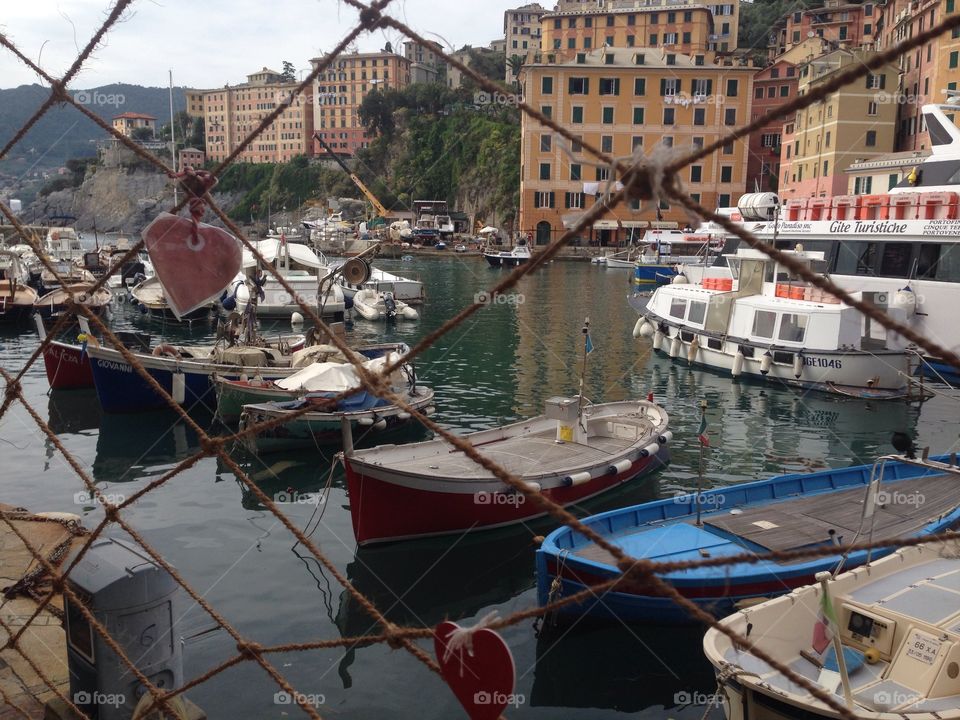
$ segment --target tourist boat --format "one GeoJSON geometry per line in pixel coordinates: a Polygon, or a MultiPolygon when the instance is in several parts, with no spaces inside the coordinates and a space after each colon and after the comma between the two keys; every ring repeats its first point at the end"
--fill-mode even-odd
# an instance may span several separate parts
{"type": "MultiPolygon", "coordinates": [[[[930,130],[931,153],[887,193],[788,199],[761,203],[762,207],[746,207],[752,196],[740,198],[744,228],[778,248],[789,248],[800,242],[807,250],[824,252],[831,281],[849,292],[864,292],[880,309],[887,309],[903,289],[913,294],[917,301],[908,308],[906,319],[916,331],[955,352],[960,352],[960,337],[953,312],[960,302],[960,267],[954,257],[960,230],[960,131],[951,118],[958,112],[960,93],[948,90],[949,104],[922,106],[923,124],[930,130]]],[[[924,371],[952,382],[960,379],[960,372],[941,359],[924,355],[924,371]]]]}
{"type": "MultiPolygon", "coordinates": [[[[725,257],[731,277],[704,276],[701,284],[674,283],[657,288],[633,331],[635,336],[653,337],[653,348],[674,358],[728,372],[734,377],[747,376],[804,388],[874,399],[901,398],[919,393],[911,379],[916,355],[900,335],[870,323],[859,311],[814,287],[792,279],[786,269],[758,250],[742,249],[725,257]]],[[[824,262],[824,254],[799,248],[784,253],[810,268],[824,262]]],[[[913,294],[905,291],[894,301],[901,305],[900,318],[917,302],[913,294]]],[[[865,300],[863,292],[853,295],[865,300]]]]}
{"type": "Polygon", "coordinates": [[[521,238],[518,243],[512,250],[495,252],[486,250],[482,254],[491,267],[495,267],[510,266],[514,267],[525,263],[530,260],[532,256],[531,251],[525,239],[521,238]]]}
{"type": "Polygon", "coordinates": [[[417,310],[396,298],[392,290],[387,290],[388,285],[380,284],[380,289],[365,288],[356,292],[353,298],[353,309],[367,320],[394,320],[398,319],[415,320],[419,318],[417,310]]]}
{"type": "Polygon", "coordinates": [[[99,288],[94,292],[89,292],[94,287],[94,282],[82,282],[55,289],[38,298],[34,305],[36,312],[44,318],[50,318],[64,311],[75,302],[85,306],[95,314],[102,315],[110,305],[112,298],[112,292],[106,287],[99,288]]]}
{"type": "Polygon", "coordinates": [[[271,273],[266,273],[259,267],[257,258],[248,249],[243,252],[243,271],[226,290],[226,297],[234,297],[237,311],[243,312],[253,296],[257,296],[256,308],[258,317],[278,317],[289,318],[295,312],[302,313],[300,302],[316,310],[321,317],[338,322],[342,321],[345,307],[343,292],[332,278],[327,279],[330,273],[329,263],[307,246],[288,242],[281,239],[268,239],[255,243],[255,247],[266,262],[270,263],[296,293],[294,298],[271,273]]]}
{"type": "Polygon", "coordinates": [[[28,317],[33,311],[38,295],[36,291],[28,285],[28,277],[17,253],[9,250],[0,250],[0,324],[19,323],[28,317]]]}
{"type": "MultiPolygon", "coordinates": [[[[664,563],[846,544],[874,537],[920,537],[949,529],[960,523],[960,498],[956,495],[957,467],[944,465],[949,456],[923,461],[892,455],[869,465],[775,477],[770,479],[695,492],[602,513],[582,520],[586,525],[631,557],[664,563]]],[[[860,566],[870,558],[868,551],[855,551],[843,556],[839,553],[798,560],[742,562],[666,572],[657,576],[702,609],[721,618],[739,604],[782,594],[813,581],[817,572],[860,566]]],[[[571,528],[561,527],[548,535],[536,553],[538,600],[543,605],[622,575],[616,561],[604,550],[571,528]]],[[[650,583],[637,582],[599,595],[584,603],[565,607],[560,612],[650,622],[690,622],[688,614],[650,583]]],[[[893,549],[873,552],[875,558],[893,549]]]]}
{"type": "Polygon", "coordinates": [[[180,322],[191,323],[198,320],[210,320],[212,315],[213,303],[209,303],[182,315],[178,318],[167,302],[164,289],[159,277],[155,275],[142,280],[130,288],[129,293],[133,304],[148,318],[160,320],[164,322],[180,322]]]}
{"type": "MultiPolygon", "coordinates": [[[[549,500],[564,506],[584,500],[665,466],[669,458],[666,445],[671,436],[666,411],[649,401],[626,401],[593,405],[579,397],[547,399],[545,415],[461,436],[485,457],[506,469],[549,500]]],[[[546,514],[542,506],[515,490],[441,438],[413,445],[392,445],[344,453],[354,534],[360,545],[491,528],[528,521],[546,514]]]]}
{"type": "Polygon", "coordinates": [[[345,299],[352,301],[356,292],[362,289],[384,290],[388,289],[393,292],[396,299],[408,304],[422,304],[426,297],[423,283],[418,279],[414,279],[386,272],[371,266],[369,279],[361,285],[350,284],[342,275],[338,273],[336,281],[340,287],[345,299]]]}
{"type": "MultiPolygon", "coordinates": [[[[261,453],[339,443],[348,426],[351,433],[361,433],[364,440],[379,442],[390,433],[403,430],[422,428],[406,410],[360,388],[359,377],[356,381],[357,391],[339,402],[333,410],[323,404],[338,392],[322,392],[310,393],[292,401],[259,403],[244,406],[239,425],[241,431],[264,422],[284,419],[295,411],[311,406],[318,409],[300,414],[280,424],[247,436],[244,441],[251,452],[261,453]]],[[[434,413],[434,390],[405,379],[401,385],[395,385],[392,390],[411,408],[429,415],[434,413]]]]}
{"type": "MultiPolygon", "coordinates": [[[[212,378],[217,396],[217,415],[227,421],[234,421],[240,417],[244,405],[268,402],[293,400],[312,392],[339,391],[355,386],[359,382],[347,359],[339,349],[331,345],[315,345],[304,355],[312,360],[308,365],[298,363],[298,371],[284,378],[273,380],[264,380],[255,369],[253,377],[234,380],[217,377],[212,378]]],[[[410,350],[406,343],[387,343],[354,348],[356,356],[371,372],[379,372],[386,362],[393,362],[410,350]]],[[[406,366],[409,373],[413,372],[412,366],[406,366]]]]}
{"type": "MultiPolygon", "coordinates": [[[[856,720],[957,720],[960,716],[960,607],[957,590],[960,586],[960,569],[956,541],[931,542],[900,549],[873,563],[796,590],[786,595],[740,611],[722,620],[719,627],[735,632],[833,698],[856,720]],[[831,609],[833,618],[825,618],[824,607],[831,609]]],[[[728,720],[780,720],[784,718],[826,719],[842,717],[838,712],[713,627],[702,640],[705,654],[717,674],[719,699],[728,720]]]]}
{"type": "Polygon", "coordinates": [[[646,231],[641,242],[641,250],[635,255],[631,266],[634,270],[633,282],[637,286],[642,287],[667,284],[678,274],[677,266],[708,266],[724,248],[724,236],[706,223],[695,231],[671,229],[654,229],[646,231]]]}

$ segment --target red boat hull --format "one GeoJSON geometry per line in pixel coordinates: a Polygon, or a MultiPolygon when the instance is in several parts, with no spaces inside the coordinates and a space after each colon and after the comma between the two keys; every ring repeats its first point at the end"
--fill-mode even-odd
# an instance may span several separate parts
{"type": "Polygon", "coordinates": [[[43,352],[44,363],[49,384],[52,389],[79,389],[94,388],[93,376],[88,355],[81,346],[71,345],[53,340],[43,352]]]}
{"type": "MultiPolygon", "coordinates": [[[[519,494],[496,493],[442,492],[413,487],[366,475],[352,465],[348,456],[346,465],[352,521],[355,537],[359,545],[493,528],[524,522],[546,514],[539,504],[519,494]]],[[[623,473],[602,476],[580,485],[546,488],[541,491],[544,497],[563,506],[584,500],[637,477],[651,473],[665,465],[665,456],[658,454],[638,459],[623,473]]]]}

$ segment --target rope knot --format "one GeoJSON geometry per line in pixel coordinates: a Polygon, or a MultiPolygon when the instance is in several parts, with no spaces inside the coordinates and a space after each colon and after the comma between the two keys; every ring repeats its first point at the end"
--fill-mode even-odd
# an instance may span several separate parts
{"type": "MultiPolygon", "coordinates": [[[[457,628],[444,640],[445,648],[443,655],[443,662],[447,663],[456,652],[461,658],[465,649],[468,656],[473,656],[473,636],[478,630],[487,628],[499,619],[498,611],[493,610],[482,617],[476,624],[467,627],[457,628]]],[[[461,660],[460,675],[463,676],[464,665],[461,660]]]]}
{"type": "Polygon", "coordinates": [[[21,386],[19,382],[13,379],[8,380],[8,381],[4,391],[5,398],[7,402],[12,402],[21,392],[21,386]]]}
{"type": "Polygon", "coordinates": [[[262,649],[262,645],[253,641],[239,641],[236,646],[239,653],[248,659],[257,659],[259,656],[262,649]]]}
{"type": "Polygon", "coordinates": [[[626,557],[617,561],[617,566],[626,580],[636,580],[649,578],[653,573],[653,565],[649,560],[626,557]]]}
{"type": "Polygon", "coordinates": [[[188,204],[190,214],[195,223],[199,222],[205,211],[206,203],[204,196],[218,184],[218,178],[210,172],[205,170],[196,170],[191,166],[185,166],[181,172],[173,176],[184,187],[191,197],[188,204]]]}
{"type": "Polygon", "coordinates": [[[393,649],[401,649],[403,646],[403,637],[399,634],[397,626],[391,623],[385,625],[384,635],[385,635],[387,644],[393,649]]]}
{"type": "Polygon", "coordinates": [[[224,444],[224,438],[216,438],[206,437],[200,440],[200,445],[204,455],[207,456],[211,456],[220,455],[223,450],[224,444]]]}
{"type": "Polygon", "coordinates": [[[382,16],[379,10],[373,7],[367,7],[360,12],[360,23],[367,31],[371,31],[377,28],[382,22],[382,16]]]}

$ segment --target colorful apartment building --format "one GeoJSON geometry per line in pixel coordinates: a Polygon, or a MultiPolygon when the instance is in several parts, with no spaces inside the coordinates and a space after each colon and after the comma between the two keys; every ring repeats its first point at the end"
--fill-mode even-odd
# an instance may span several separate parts
{"type": "MultiPolygon", "coordinates": [[[[848,182],[845,170],[855,163],[889,153],[893,150],[897,103],[886,100],[890,89],[897,87],[898,69],[893,64],[887,66],[856,83],[845,86],[801,111],[785,125],[782,146],[779,190],[781,197],[821,197],[846,194],[848,182]],[[792,131],[791,141],[787,141],[788,129],[792,131]]],[[[877,53],[870,49],[834,50],[798,66],[798,93],[809,94],[852,64],[866,62],[877,53]]]]}
{"type": "Polygon", "coordinates": [[[215,162],[225,160],[262,122],[278,105],[287,104],[282,113],[249,145],[237,157],[237,162],[258,163],[275,163],[286,162],[297,156],[312,154],[313,114],[309,97],[292,95],[298,83],[287,80],[282,74],[264,67],[261,71],[247,75],[247,83],[216,89],[187,91],[187,110],[192,116],[202,118],[204,122],[206,158],[215,162]]]}
{"type": "MultiPolygon", "coordinates": [[[[783,120],[773,120],[757,131],[751,134],[749,140],[749,155],[747,175],[747,190],[753,191],[758,189],[762,192],[771,191],[776,192],[780,175],[780,160],[783,120]]],[[[756,120],[778,106],[791,100],[796,96],[798,81],[795,65],[781,60],[757,72],[753,79],[753,97],[750,121],[756,120]]]]}
{"type": "MultiPolygon", "coordinates": [[[[371,53],[353,53],[337,57],[326,71],[320,74],[314,83],[313,128],[333,149],[343,154],[353,155],[361,148],[367,147],[371,138],[365,132],[359,116],[359,109],[367,94],[389,88],[402,89],[411,83],[410,60],[395,53],[386,51],[371,53]]],[[[310,61],[315,68],[324,58],[315,58],[310,61]]],[[[314,151],[318,154],[324,152],[317,141],[314,151]]]]}
{"type": "MultiPolygon", "coordinates": [[[[693,57],[656,48],[603,48],[579,53],[571,61],[529,63],[520,73],[526,101],[593,146],[614,157],[629,158],[635,153],[648,154],[659,144],[683,150],[710,143],[748,120],[755,68],[706,62],[702,56],[693,57]]],[[[520,229],[533,235],[537,244],[545,244],[573,225],[610,183],[608,168],[602,166],[578,144],[570,147],[550,130],[526,115],[522,116],[520,229]]],[[[730,206],[746,190],[747,145],[737,141],[683,171],[683,180],[689,193],[706,207],[730,206]]],[[[680,206],[662,205],[659,215],[652,203],[633,201],[608,210],[584,235],[583,241],[617,244],[642,234],[643,229],[659,221],[684,225],[688,221],[680,206]]]]}
{"type": "Polygon", "coordinates": [[[119,132],[128,137],[132,136],[134,130],[141,128],[146,128],[150,130],[152,135],[156,135],[156,118],[150,115],[132,112],[125,112],[112,118],[112,127],[119,132]]]}
{"type": "Polygon", "coordinates": [[[880,15],[880,7],[874,2],[854,4],[839,0],[827,0],[822,7],[804,10],[798,9],[784,17],[772,30],[768,47],[770,60],[779,58],[782,54],[809,38],[819,37],[831,44],[832,48],[855,48],[873,44],[877,35],[877,26],[880,15]]]}
{"type": "Polygon", "coordinates": [[[404,57],[410,62],[410,83],[423,83],[438,82],[444,73],[446,62],[439,53],[444,49],[440,43],[428,41],[426,45],[422,45],[412,40],[404,41],[404,57]]]}
{"type": "MultiPolygon", "coordinates": [[[[941,36],[899,58],[900,86],[893,91],[898,91],[898,107],[896,147],[900,152],[929,149],[931,145],[922,114],[922,105],[932,103],[940,103],[946,100],[943,90],[957,90],[960,79],[960,27],[941,36]]],[[[890,0],[880,10],[877,49],[886,49],[941,22],[946,15],[957,12],[957,0],[890,0]]]]}
{"type": "Polygon", "coordinates": [[[515,55],[527,61],[531,53],[539,52],[541,48],[541,17],[548,11],[537,3],[530,3],[517,8],[509,9],[504,12],[504,34],[506,45],[505,53],[508,60],[505,71],[505,80],[508,85],[516,82],[516,77],[509,59],[515,55]]]}

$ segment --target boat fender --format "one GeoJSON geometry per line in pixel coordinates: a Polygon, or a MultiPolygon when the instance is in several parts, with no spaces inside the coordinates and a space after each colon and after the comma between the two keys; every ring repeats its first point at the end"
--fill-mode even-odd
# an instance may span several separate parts
{"type": "Polygon", "coordinates": [[[428,416],[428,417],[433,415],[434,413],[435,415],[436,410],[434,406],[429,406],[424,410],[424,414],[428,416]]]}
{"type": "Polygon", "coordinates": [[[368,427],[374,425],[374,419],[370,417],[363,417],[358,419],[357,424],[361,426],[368,427]]]}
{"type": "Polygon", "coordinates": [[[173,372],[171,378],[171,394],[175,402],[180,405],[184,405],[186,398],[186,375],[182,372],[173,372]]]}
{"type": "Polygon", "coordinates": [[[615,463],[610,465],[607,470],[607,474],[612,475],[618,475],[627,471],[632,467],[632,462],[628,459],[623,459],[615,463]]]}
{"type": "Polygon", "coordinates": [[[653,349],[657,351],[661,350],[663,345],[664,335],[663,331],[659,328],[657,328],[653,336],[653,349]]]}
{"type": "Polygon", "coordinates": [[[676,358],[679,354],[681,347],[681,341],[680,337],[679,330],[672,340],[669,351],[669,358],[676,358]]]}
{"type": "Polygon", "coordinates": [[[564,477],[563,482],[564,486],[574,486],[582,484],[591,480],[591,474],[587,470],[582,472],[576,473],[564,477]]]}
{"type": "Polygon", "coordinates": [[[770,372],[770,368],[772,363],[772,354],[768,351],[761,357],[760,370],[761,374],[765,376],[770,372]]]}
{"type": "Polygon", "coordinates": [[[696,336],[691,342],[688,348],[687,357],[688,363],[692,364],[695,360],[699,349],[699,342],[696,336]]]}
{"type": "Polygon", "coordinates": [[[653,326],[643,317],[639,317],[635,325],[632,334],[635,339],[639,339],[641,337],[648,337],[653,334],[653,326]]]}
{"type": "Polygon", "coordinates": [[[406,421],[410,419],[411,418],[411,414],[406,412],[401,412],[396,415],[396,416],[398,420],[402,421],[406,421]]]}
{"type": "Polygon", "coordinates": [[[660,443],[655,442],[650,444],[643,448],[640,452],[640,457],[644,458],[652,456],[659,452],[660,447],[660,443]]]}
{"type": "Polygon", "coordinates": [[[671,283],[674,284],[687,284],[688,280],[683,274],[677,274],[672,278],[671,283]]]}
{"type": "Polygon", "coordinates": [[[387,420],[384,418],[380,418],[373,423],[373,429],[379,431],[386,429],[387,425],[387,420]]]}
{"type": "Polygon", "coordinates": [[[304,320],[303,315],[299,312],[294,311],[291,315],[291,325],[299,325],[303,324],[304,320]]]}
{"type": "Polygon", "coordinates": [[[524,486],[529,490],[533,492],[541,492],[542,488],[540,484],[535,482],[523,482],[524,486]]]}
{"type": "Polygon", "coordinates": [[[799,352],[794,355],[793,366],[793,372],[796,379],[798,379],[801,377],[803,370],[803,363],[802,354],[799,352]]]}
{"type": "Polygon", "coordinates": [[[673,432],[668,430],[658,437],[658,441],[661,445],[666,444],[673,438],[673,432]]]}
{"type": "Polygon", "coordinates": [[[890,302],[890,308],[902,308],[908,317],[914,315],[917,310],[917,296],[909,285],[908,285],[896,292],[890,302]]]}
{"type": "Polygon", "coordinates": [[[734,378],[739,377],[742,373],[744,361],[744,355],[741,349],[738,347],[737,351],[734,356],[731,371],[731,373],[734,378]]]}
{"type": "Polygon", "coordinates": [[[180,360],[182,356],[179,350],[170,344],[161,344],[153,348],[152,355],[157,357],[166,356],[174,357],[175,359],[180,360]]]}

